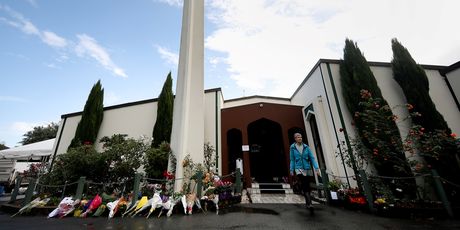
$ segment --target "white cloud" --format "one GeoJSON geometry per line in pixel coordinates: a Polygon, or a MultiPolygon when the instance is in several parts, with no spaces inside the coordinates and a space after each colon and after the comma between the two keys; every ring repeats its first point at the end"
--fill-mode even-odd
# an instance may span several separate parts
{"type": "Polygon", "coordinates": [[[9,16],[9,18],[1,17],[0,20],[9,25],[17,28],[27,34],[40,36],[40,32],[35,25],[25,18],[19,13],[13,10],[7,6],[1,6],[0,4],[0,9],[4,10],[9,16]]]}
{"type": "Polygon", "coordinates": [[[4,54],[9,56],[24,60],[28,60],[26,61],[30,60],[30,58],[22,54],[13,53],[9,52],[5,52],[4,54]]]}
{"type": "Polygon", "coordinates": [[[318,1],[290,0],[231,0],[210,0],[207,5],[207,17],[215,24],[216,30],[212,31],[205,41],[206,48],[222,54],[220,62],[228,65],[227,70],[230,77],[235,80],[239,87],[246,90],[247,94],[259,94],[289,97],[317,61],[321,58],[342,59],[345,38],[350,38],[357,42],[359,47],[369,61],[390,61],[392,57],[390,38],[396,37],[407,47],[417,62],[421,63],[450,65],[460,59],[460,53],[451,50],[459,50],[460,31],[454,29],[460,18],[455,10],[460,8],[460,2],[453,0],[430,1],[422,0],[417,2],[396,0],[380,1],[353,0],[347,1],[336,0],[318,1]]]}
{"type": "Polygon", "coordinates": [[[47,123],[43,122],[36,123],[22,122],[15,122],[11,125],[10,130],[13,132],[19,134],[24,134],[29,131],[33,130],[33,127],[40,126],[42,126],[47,123]]]}
{"type": "Polygon", "coordinates": [[[68,54],[63,53],[58,56],[60,57],[55,58],[55,60],[62,63],[67,61],[69,58],[67,55],[68,54]]]}
{"type": "Polygon", "coordinates": [[[47,44],[54,47],[62,48],[66,46],[67,46],[67,40],[59,36],[52,32],[48,31],[43,31],[41,36],[43,41],[47,44]]]}
{"type": "MultiPolygon", "coordinates": [[[[0,17],[0,21],[6,24],[19,29],[26,34],[35,35],[41,39],[46,44],[54,48],[58,48],[59,57],[54,59],[59,62],[64,62],[69,58],[67,54],[68,51],[67,47],[75,47],[75,52],[79,57],[90,57],[94,59],[106,69],[112,72],[114,75],[126,78],[128,76],[123,69],[114,64],[108,52],[93,38],[85,34],[77,34],[78,41],[76,47],[75,43],[62,37],[51,31],[46,30],[40,31],[34,24],[19,13],[6,6],[0,5],[0,11],[3,10],[10,18],[0,17]]],[[[53,68],[57,68],[56,64],[44,64],[48,67],[53,68]]]]}
{"type": "Polygon", "coordinates": [[[173,65],[176,67],[177,67],[179,58],[179,55],[176,53],[169,51],[167,48],[163,47],[157,45],[156,47],[158,52],[163,60],[164,60],[169,64],[173,65]]]}
{"type": "Polygon", "coordinates": [[[13,10],[7,6],[1,6],[0,9],[3,9],[9,16],[10,18],[0,17],[0,21],[1,21],[11,26],[19,29],[26,34],[31,35],[35,35],[39,37],[44,43],[52,47],[57,48],[62,48],[66,47],[68,43],[66,39],[59,36],[53,32],[49,31],[40,31],[31,21],[27,19],[21,14],[13,10]]]}
{"type": "Polygon", "coordinates": [[[24,21],[22,22],[23,24],[21,28],[22,31],[27,34],[38,35],[40,35],[40,33],[38,29],[36,28],[34,24],[33,24],[29,21],[24,21]]]}
{"type": "Polygon", "coordinates": [[[0,101],[11,102],[26,102],[27,100],[23,98],[11,96],[0,96],[0,101]]]}
{"type": "Polygon", "coordinates": [[[28,3],[32,6],[36,8],[38,7],[38,5],[36,1],[37,0],[27,0],[28,3]]]}
{"type": "Polygon", "coordinates": [[[183,5],[183,0],[153,0],[156,2],[165,3],[172,6],[178,7],[182,7],[183,5]]]}
{"type": "Polygon", "coordinates": [[[54,63],[47,63],[49,64],[44,64],[48,67],[54,69],[62,69],[54,63]]]}
{"type": "Polygon", "coordinates": [[[121,77],[127,77],[127,76],[123,69],[114,64],[108,52],[101,46],[98,43],[95,39],[85,34],[77,34],[79,41],[75,49],[78,56],[83,57],[88,56],[94,59],[105,68],[110,71],[114,74],[121,77]]]}

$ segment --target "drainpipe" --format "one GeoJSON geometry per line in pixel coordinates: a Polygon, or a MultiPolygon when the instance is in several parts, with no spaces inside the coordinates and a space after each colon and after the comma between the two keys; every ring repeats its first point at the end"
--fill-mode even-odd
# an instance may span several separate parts
{"type": "Polygon", "coordinates": [[[341,108],[339,103],[337,94],[329,63],[326,63],[329,77],[335,100],[340,120],[343,130],[345,138],[346,143],[348,148],[348,152],[350,156],[350,160],[352,165],[352,167],[355,173],[355,176],[357,180],[360,191],[364,191],[362,189],[361,181],[358,170],[356,164],[353,152],[348,135],[343,116],[341,108]]]}
{"type": "Polygon", "coordinates": [[[216,148],[215,146],[216,152],[216,173],[219,174],[219,151],[218,126],[219,123],[218,118],[219,108],[218,104],[219,100],[218,93],[218,91],[216,91],[215,96],[215,138],[216,148]]]}
{"type": "MultiPolygon", "coordinates": [[[[325,89],[325,91],[328,107],[330,114],[332,122],[334,128],[334,132],[336,139],[336,140],[340,147],[340,144],[339,139],[336,130],[337,130],[333,116],[332,110],[331,108],[329,99],[325,83],[324,78],[322,71],[321,64],[319,66],[324,89],[325,89]]],[[[346,178],[348,186],[351,187],[346,167],[343,155],[342,150],[339,146],[339,151],[342,163],[346,178]]]]}

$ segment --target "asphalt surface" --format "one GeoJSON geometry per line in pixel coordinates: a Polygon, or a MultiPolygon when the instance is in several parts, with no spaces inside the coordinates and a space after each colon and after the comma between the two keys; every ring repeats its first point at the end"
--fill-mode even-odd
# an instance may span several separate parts
{"type": "Polygon", "coordinates": [[[162,216],[161,218],[153,217],[146,219],[140,216],[132,218],[127,217],[123,218],[119,217],[109,220],[105,217],[91,218],[80,218],[68,217],[61,219],[48,219],[44,216],[18,216],[11,219],[10,214],[0,213],[0,230],[17,229],[62,229],[66,230],[79,229],[182,229],[285,229],[293,230],[298,229],[412,229],[416,230],[431,229],[460,229],[460,220],[417,220],[379,217],[371,214],[322,205],[316,205],[315,213],[312,217],[304,205],[296,204],[240,204],[221,211],[217,216],[215,212],[201,212],[191,215],[175,214],[169,218],[162,216]]]}

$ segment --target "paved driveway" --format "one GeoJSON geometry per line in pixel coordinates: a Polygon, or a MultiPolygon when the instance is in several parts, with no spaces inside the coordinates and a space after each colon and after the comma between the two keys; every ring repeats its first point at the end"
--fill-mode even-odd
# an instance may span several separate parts
{"type": "Polygon", "coordinates": [[[103,217],[95,218],[80,218],[48,219],[43,216],[21,216],[13,218],[4,213],[0,213],[0,229],[4,230],[11,229],[63,229],[67,230],[76,229],[261,229],[265,230],[272,229],[393,229],[412,229],[416,230],[431,229],[460,229],[460,220],[413,220],[379,217],[374,215],[320,205],[316,205],[315,216],[310,216],[308,211],[300,204],[242,204],[226,210],[222,210],[218,216],[214,213],[198,213],[188,216],[181,214],[176,214],[169,218],[163,217],[159,219],[155,217],[148,219],[142,217],[128,218],[116,218],[109,220],[103,217]]]}

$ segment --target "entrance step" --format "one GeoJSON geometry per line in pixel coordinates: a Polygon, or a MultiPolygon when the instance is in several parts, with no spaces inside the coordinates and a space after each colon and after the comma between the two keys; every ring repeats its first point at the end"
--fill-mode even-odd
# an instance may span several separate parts
{"type": "Polygon", "coordinates": [[[251,188],[248,188],[248,193],[251,194],[293,194],[293,191],[288,183],[253,183],[252,184],[251,188]]]}
{"type": "MultiPolygon", "coordinates": [[[[302,195],[294,194],[292,189],[289,184],[285,183],[252,183],[251,186],[253,188],[246,188],[247,199],[252,203],[282,203],[301,204],[305,204],[305,199],[302,195]]],[[[324,198],[318,198],[318,193],[313,190],[312,193],[312,200],[313,204],[324,203],[324,198]]]]}

